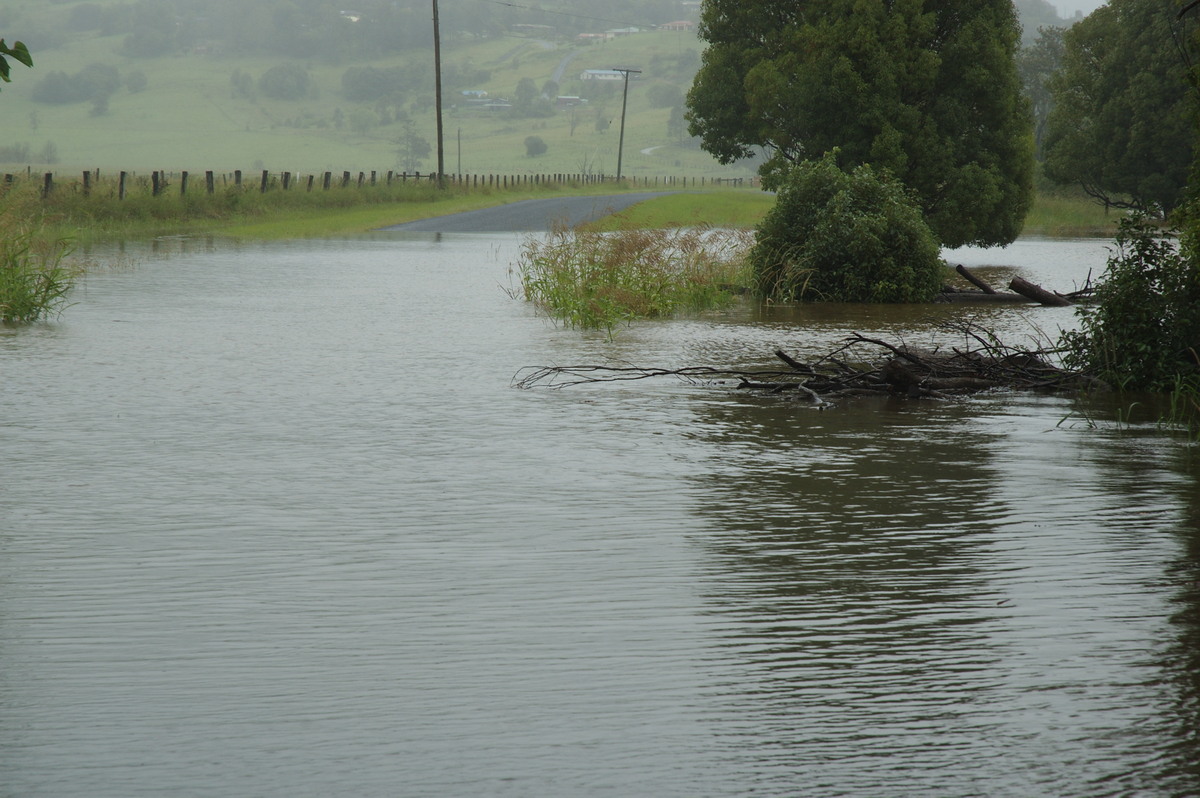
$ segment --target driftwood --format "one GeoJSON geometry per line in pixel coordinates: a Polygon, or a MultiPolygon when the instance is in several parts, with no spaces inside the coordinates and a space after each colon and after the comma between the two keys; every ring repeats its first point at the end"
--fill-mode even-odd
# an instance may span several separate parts
{"type": "Polygon", "coordinates": [[[891,396],[945,398],[991,390],[1061,391],[1105,387],[1081,374],[1062,369],[1052,363],[1055,350],[1020,350],[1005,346],[981,328],[970,323],[956,322],[945,325],[945,329],[962,334],[971,345],[930,352],[854,334],[833,351],[806,363],[779,349],[774,354],[785,368],[778,370],[745,370],[711,367],[670,369],[594,365],[522,369],[513,382],[519,388],[549,387],[557,388],[590,383],[624,381],[671,375],[689,381],[775,395],[793,395],[818,407],[852,396],[891,396]],[[864,357],[866,348],[873,354],[864,357]]]}
{"type": "Polygon", "coordinates": [[[1009,288],[1015,292],[1047,306],[1070,306],[1072,302],[1062,295],[1048,291],[1037,285],[1029,282],[1019,277],[1015,277],[1010,281],[1009,288]]]}
{"type": "Polygon", "coordinates": [[[956,272],[965,279],[977,287],[985,293],[993,295],[998,292],[983,280],[971,273],[964,265],[960,264],[956,266],[956,272]]]}
{"type": "Polygon", "coordinates": [[[944,286],[938,300],[945,302],[976,302],[993,303],[997,302],[1024,303],[1031,301],[1047,306],[1068,306],[1091,298],[1093,291],[1089,280],[1081,290],[1066,294],[1049,291],[1020,277],[1015,277],[1009,282],[1009,292],[999,292],[960,263],[955,267],[955,271],[979,290],[975,291],[962,289],[948,285],[944,286]]]}

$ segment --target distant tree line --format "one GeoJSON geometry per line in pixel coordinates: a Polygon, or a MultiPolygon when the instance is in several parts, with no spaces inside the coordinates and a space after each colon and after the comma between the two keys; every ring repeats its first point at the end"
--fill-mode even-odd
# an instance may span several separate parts
{"type": "Polygon", "coordinates": [[[123,77],[117,68],[107,64],[93,63],[73,75],[60,70],[47,73],[34,83],[31,96],[34,101],[47,104],[65,104],[93,102],[92,114],[97,115],[107,113],[109,98],[123,87],[132,94],[145,90],[150,82],[142,70],[132,70],[123,77]]]}

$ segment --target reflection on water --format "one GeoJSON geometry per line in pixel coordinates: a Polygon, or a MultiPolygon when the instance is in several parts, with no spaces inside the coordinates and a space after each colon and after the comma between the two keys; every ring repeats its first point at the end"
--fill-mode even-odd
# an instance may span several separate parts
{"type": "Polygon", "coordinates": [[[1189,794],[1200,778],[1193,736],[1177,718],[1195,719],[1194,694],[1183,712],[1169,708],[1162,682],[1196,679],[1189,663],[1151,661],[1143,649],[1172,637],[1161,569],[1176,541],[1158,534],[1175,526],[1171,513],[1192,483],[1161,469],[1152,453],[1118,457],[1146,473],[1113,479],[1087,460],[1098,451],[1090,437],[1070,437],[1065,452],[1047,446],[1047,408],[1052,401],[1019,399],[923,408],[897,402],[823,413],[731,405],[710,414],[723,468],[711,475],[705,515],[720,520],[723,533],[709,538],[716,578],[709,599],[728,624],[727,650],[743,668],[740,713],[773,721],[750,736],[745,759],[777,766],[782,758],[797,769],[773,772],[780,791],[801,770],[820,794],[947,794],[1010,794],[1189,794]],[[1190,741],[1167,753],[1159,748],[1163,738],[1182,733],[1190,741]],[[1097,705],[1113,713],[1110,726],[1087,719],[1097,705]]]}
{"type": "MultiPolygon", "coordinates": [[[[1200,793],[1200,501],[1193,450],[1149,424],[1118,427],[1073,399],[999,395],[952,403],[861,402],[825,409],[662,380],[555,391],[515,391],[509,381],[522,366],[617,361],[664,367],[768,363],[775,348],[816,352],[852,331],[925,343],[944,337],[936,322],[978,312],[1019,336],[1072,323],[1059,309],[760,307],[631,327],[616,338],[556,328],[504,294],[518,236],[373,237],[251,246],[176,240],[128,251],[133,267],[93,274],[59,323],[0,331],[0,444],[5,454],[0,543],[0,794],[17,796],[244,795],[813,795],[1186,795],[1200,793]]],[[[958,252],[960,262],[1009,269],[1062,291],[1102,243],[1022,242],[1005,252],[958,252]]]]}

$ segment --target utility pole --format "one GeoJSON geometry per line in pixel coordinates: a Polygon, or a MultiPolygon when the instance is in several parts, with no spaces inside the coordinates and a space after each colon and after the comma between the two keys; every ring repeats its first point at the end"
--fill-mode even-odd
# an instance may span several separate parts
{"type": "Polygon", "coordinates": [[[445,171],[444,160],[442,100],[441,58],[440,49],[440,39],[438,1],[432,0],[435,74],[436,141],[437,165],[437,183],[439,188],[443,187],[445,171]]]}
{"type": "Polygon", "coordinates": [[[622,165],[623,147],[629,78],[630,73],[641,74],[641,70],[621,68],[614,67],[612,71],[624,73],[624,85],[621,118],[621,123],[619,139],[616,177],[619,182],[622,176],[622,165]]]}

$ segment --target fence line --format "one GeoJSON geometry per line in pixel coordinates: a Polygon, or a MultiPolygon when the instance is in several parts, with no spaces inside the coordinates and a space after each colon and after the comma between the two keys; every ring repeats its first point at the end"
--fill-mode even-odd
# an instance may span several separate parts
{"type": "MultiPolygon", "coordinates": [[[[748,178],[716,178],[677,176],[632,176],[617,180],[614,176],[577,173],[550,173],[502,174],[448,174],[441,176],[448,187],[502,189],[540,186],[617,184],[622,182],[634,188],[662,189],[715,187],[726,185],[744,185],[748,178]]],[[[438,177],[432,173],[388,171],[381,177],[379,172],[373,170],[369,172],[358,171],[356,181],[351,171],[343,171],[336,186],[340,188],[376,186],[380,184],[435,182],[438,177]]],[[[310,173],[301,181],[299,174],[287,171],[276,174],[262,169],[257,189],[262,193],[274,190],[291,191],[300,183],[308,193],[316,187],[317,173],[310,173]]],[[[188,171],[171,173],[154,169],[150,174],[151,196],[162,196],[173,185],[177,185],[179,195],[186,195],[191,189],[188,171]]],[[[100,183],[101,171],[97,169],[83,172],[81,182],[73,184],[86,196],[100,183]]],[[[219,175],[220,185],[246,190],[242,169],[219,175]]],[[[137,172],[119,171],[118,176],[118,199],[126,199],[129,178],[138,178],[137,172]]],[[[54,172],[44,172],[41,190],[43,198],[49,197],[58,186],[54,172]]],[[[218,174],[210,170],[204,173],[204,192],[211,195],[217,191],[218,174]]],[[[334,171],[320,173],[320,190],[329,192],[334,186],[334,171]]],[[[17,181],[16,173],[5,173],[3,180],[5,187],[17,181]]],[[[26,172],[25,179],[32,179],[33,173],[30,167],[26,172]]],[[[755,186],[758,182],[751,177],[750,184],[755,186]]]]}

